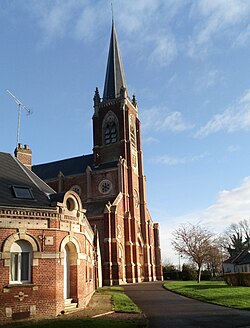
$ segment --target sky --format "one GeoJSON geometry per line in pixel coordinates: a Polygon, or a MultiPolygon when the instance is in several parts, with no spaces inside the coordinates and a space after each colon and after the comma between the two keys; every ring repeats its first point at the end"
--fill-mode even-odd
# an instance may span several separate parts
{"type": "MultiPolygon", "coordinates": [[[[113,0],[113,12],[129,96],[136,95],[142,127],[142,139],[145,174],[147,178],[147,203],[153,220],[160,223],[163,261],[178,263],[178,257],[171,248],[172,232],[182,224],[189,222],[205,225],[215,233],[223,232],[230,224],[250,217],[250,0],[244,0],[113,0]]],[[[92,120],[94,91],[97,86],[102,94],[103,90],[111,27],[112,14],[110,1],[102,0],[0,0],[0,40],[1,44],[0,63],[0,151],[13,153],[17,140],[17,119],[18,107],[6,89],[11,92],[33,112],[30,116],[22,109],[19,142],[29,145],[33,152],[33,164],[37,164],[92,153],[92,120]]]]}

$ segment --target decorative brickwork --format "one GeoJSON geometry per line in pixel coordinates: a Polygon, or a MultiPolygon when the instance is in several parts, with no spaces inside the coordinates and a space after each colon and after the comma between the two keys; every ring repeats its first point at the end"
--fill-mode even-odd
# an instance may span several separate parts
{"type": "Polygon", "coordinates": [[[77,303],[79,308],[85,307],[94,291],[96,273],[86,276],[86,272],[95,272],[95,261],[94,234],[87,220],[78,195],[71,190],[64,195],[62,202],[57,202],[52,210],[44,211],[25,208],[21,209],[1,208],[0,213],[0,285],[0,322],[15,319],[33,317],[37,318],[52,315],[56,316],[64,311],[65,299],[71,298],[77,303]],[[12,252],[15,243],[28,243],[32,251],[29,258],[31,271],[30,280],[22,283],[22,272],[19,281],[13,281],[14,269],[17,264],[14,260],[17,253],[12,252]],[[77,205],[76,209],[70,209],[73,214],[69,215],[66,205],[69,199],[73,199],[77,205]],[[61,226],[61,222],[69,222],[68,226],[61,226]]]}

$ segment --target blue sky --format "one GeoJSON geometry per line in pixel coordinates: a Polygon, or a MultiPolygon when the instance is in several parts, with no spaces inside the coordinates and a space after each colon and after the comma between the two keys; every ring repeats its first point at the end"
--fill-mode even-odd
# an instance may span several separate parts
{"type": "MultiPolygon", "coordinates": [[[[233,222],[250,217],[250,12],[250,0],[139,0],[135,1],[115,0],[113,4],[115,21],[129,95],[136,94],[142,127],[145,173],[147,177],[147,199],[152,218],[160,223],[162,248],[164,260],[176,261],[170,242],[172,230],[185,222],[202,222],[216,232],[221,231],[233,222]]],[[[97,85],[102,93],[103,89],[111,25],[110,1],[76,0],[44,1],[26,0],[0,0],[0,40],[1,44],[0,67],[0,102],[1,118],[0,129],[1,151],[13,153],[16,142],[17,107],[12,98],[5,92],[7,88],[34,112],[29,117],[23,110],[21,118],[20,143],[29,145],[33,151],[33,163],[36,164],[91,153],[92,149],[92,120],[94,91],[97,85]]]]}

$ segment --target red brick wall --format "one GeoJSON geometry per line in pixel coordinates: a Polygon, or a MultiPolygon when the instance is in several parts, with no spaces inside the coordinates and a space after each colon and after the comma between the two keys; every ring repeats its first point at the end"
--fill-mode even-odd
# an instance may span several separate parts
{"type": "MultiPolygon", "coordinates": [[[[63,239],[70,235],[67,231],[31,229],[26,229],[26,235],[30,236],[35,240],[38,245],[38,251],[34,255],[32,270],[32,278],[31,283],[15,285],[10,284],[10,268],[6,254],[0,252],[0,322],[13,319],[11,313],[9,312],[9,318],[6,317],[6,311],[12,311],[12,314],[19,316],[29,312],[37,318],[52,315],[56,315],[64,310],[64,260],[60,256],[60,247],[63,239]],[[46,245],[41,236],[53,237],[53,245],[46,245]]],[[[94,273],[92,244],[87,241],[83,233],[74,233],[74,237],[78,240],[82,254],[85,254],[85,243],[89,243],[90,252],[86,255],[86,259],[80,259],[70,266],[71,274],[71,294],[80,308],[86,305],[95,288],[94,279],[86,281],[85,272],[86,267],[94,273]]],[[[7,229],[0,228],[0,251],[3,252],[4,243],[7,238],[18,231],[15,229],[7,229]]]]}

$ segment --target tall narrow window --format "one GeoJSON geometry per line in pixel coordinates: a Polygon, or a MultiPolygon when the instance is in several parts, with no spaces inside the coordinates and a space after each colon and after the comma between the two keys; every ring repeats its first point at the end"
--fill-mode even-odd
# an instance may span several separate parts
{"type": "Polygon", "coordinates": [[[109,115],[104,124],[104,144],[106,145],[116,143],[118,139],[117,127],[116,124],[115,119],[113,115],[109,115]]]}
{"type": "Polygon", "coordinates": [[[10,282],[13,283],[27,283],[31,282],[31,261],[32,247],[29,242],[28,242],[24,240],[21,240],[14,242],[11,248],[11,255],[10,276],[10,282]]]}
{"type": "Polygon", "coordinates": [[[130,137],[131,143],[133,148],[136,148],[136,144],[135,129],[133,120],[133,116],[131,115],[130,115],[130,137]]]}

